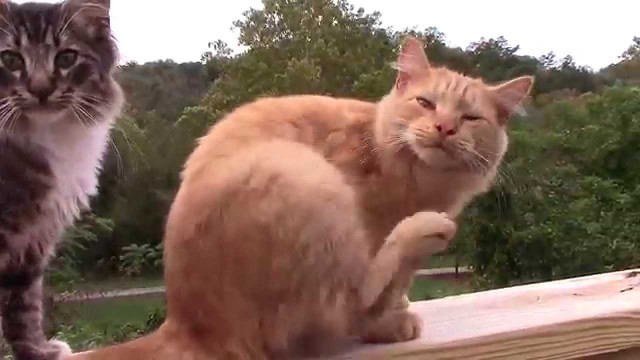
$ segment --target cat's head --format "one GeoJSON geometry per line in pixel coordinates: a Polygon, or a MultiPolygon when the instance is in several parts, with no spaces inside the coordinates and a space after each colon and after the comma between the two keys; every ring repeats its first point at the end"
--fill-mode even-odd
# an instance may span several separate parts
{"type": "Polygon", "coordinates": [[[18,4],[5,0],[0,0],[0,133],[13,130],[24,129],[56,123],[61,121],[81,123],[86,127],[112,118],[119,112],[122,105],[122,91],[111,75],[117,64],[117,49],[110,29],[109,0],[69,0],[59,3],[30,3],[18,4]]]}
{"type": "Polygon", "coordinates": [[[382,102],[378,122],[378,138],[382,144],[396,150],[403,148],[433,169],[466,171],[483,174],[494,170],[506,152],[508,142],[506,131],[508,120],[531,90],[534,79],[530,76],[524,76],[492,86],[479,79],[471,78],[445,68],[430,66],[422,42],[410,36],[403,45],[396,67],[398,71],[396,82],[392,91],[382,102]]]}

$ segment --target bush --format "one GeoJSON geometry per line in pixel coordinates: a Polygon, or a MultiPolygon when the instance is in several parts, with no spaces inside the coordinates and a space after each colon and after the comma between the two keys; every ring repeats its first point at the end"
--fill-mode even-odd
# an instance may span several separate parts
{"type": "Polygon", "coordinates": [[[128,276],[139,276],[146,272],[156,272],[162,268],[163,252],[163,243],[160,243],[154,246],[147,244],[138,245],[134,244],[126,246],[122,249],[122,254],[119,259],[120,261],[120,272],[128,276]]]}
{"type": "Polygon", "coordinates": [[[513,130],[509,162],[519,188],[500,187],[477,201],[467,214],[466,238],[471,244],[473,264],[482,282],[492,287],[531,281],[545,281],[560,278],[628,268],[640,264],[640,242],[637,238],[640,228],[636,221],[640,210],[640,187],[635,183],[640,176],[638,144],[640,144],[640,89],[613,87],[599,95],[591,96],[580,105],[563,101],[552,103],[545,110],[545,121],[541,124],[520,126],[513,130]]]}

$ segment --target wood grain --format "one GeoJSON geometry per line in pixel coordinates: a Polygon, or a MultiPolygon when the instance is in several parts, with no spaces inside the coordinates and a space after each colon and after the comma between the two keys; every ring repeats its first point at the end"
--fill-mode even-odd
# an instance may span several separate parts
{"type": "Polygon", "coordinates": [[[384,346],[357,346],[335,359],[388,359],[395,358],[418,359],[462,359],[469,360],[500,359],[527,360],[573,359],[616,352],[640,346],[640,269],[502,289],[458,296],[423,302],[413,303],[411,309],[422,317],[424,324],[422,337],[414,341],[384,346]]]}

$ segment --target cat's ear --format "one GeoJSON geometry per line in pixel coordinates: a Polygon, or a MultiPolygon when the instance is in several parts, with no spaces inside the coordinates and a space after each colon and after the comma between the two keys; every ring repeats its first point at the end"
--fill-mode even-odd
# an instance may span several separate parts
{"type": "Polygon", "coordinates": [[[412,36],[408,36],[405,40],[400,52],[399,57],[395,65],[398,72],[395,85],[397,90],[402,91],[405,89],[411,78],[429,68],[429,62],[425,52],[423,42],[412,36]]]}
{"type": "Polygon", "coordinates": [[[11,12],[11,8],[16,5],[7,0],[0,0],[0,28],[5,35],[14,34],[16,31],[14,24],[8,19],[12,19],[11,12]]]}
{"type": "Polygon", "coordinates": [[[8,0],[0,0],[0,13],[5,13],[9,11],[10,5],[10,1],[8,0]]]}
{"type": "Polygon", "coordinates": [[[69,18],[68,20],[71,21],[81,29],[86,30],[91,37],[95,37],[108,36],[110,33],[110,0],[67,0],[64,6],[66,7],[66,13],[69,18]]]}
{"type": "Polygon", "coordinates": [[[491,92],[493,93],[497,103],[499,120],[503,123],[507,121],[510,117],[519,107],[523,101],[530,93],[533,87],[534,81],[534,76],[522,76],[499,84],[490,88],[491,92]]]}

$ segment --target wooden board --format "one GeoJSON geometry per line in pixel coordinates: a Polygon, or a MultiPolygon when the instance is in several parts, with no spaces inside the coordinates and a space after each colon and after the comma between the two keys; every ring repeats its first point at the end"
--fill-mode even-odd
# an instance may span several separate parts
{"type": "Polygon", "coordinates": [[[496,290],[415,303],[411,307],[424,321],[422,337],[414,341],[390,345],[372,346],[359,346],[336,358],[341,359],[457,359],[472,360],[497,359],[530,360],[573,359],[614,352],[640,346],[640,269],[496,290]]]}

